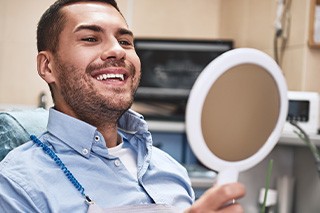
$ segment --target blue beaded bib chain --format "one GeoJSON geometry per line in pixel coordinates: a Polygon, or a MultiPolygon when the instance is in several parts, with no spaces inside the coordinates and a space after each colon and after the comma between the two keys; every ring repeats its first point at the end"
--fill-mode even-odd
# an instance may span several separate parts
{"type": "Polygon", "coordinates": [[[73,175],[67,168],[61,160],[54,152],[54,151],[45,144],[39,140],[36,136],[32,135],[30,137],[33,142],[38,146],[42,148],[43,151],[53,159],[56,164],[63,172],[73,185],[81,194],[85,199],[85,201],[89,206],[88,212],[108,212],[129,213],[127,212],[134,213],[147,213],[151,212],[164,213],[174,213],[181,212],[181,210],[169,205],[164,204],[134,205],[125,206],[119,207],[114,207],[106,209],[102,209],[96,205],[95,204],[85,193],[85,189],[82,186],[76,179],[73,175]]]}
{"type": "Polygon", "coordinates": [[[57,165],[62,170],[65,175],[73,185],[81,194],[84,197],[87,204],[92,204],[93,202],[89,197],[89,196],[85,194],[85,190],[84,188],[77,180],[73,175],[67,168],[61,160],[54,152],[52,149],[51,149],[45,144],[38,139],[35,135],[31,135],[30,137],[33,142],[38,146],[42,148],[44,152],[52,158],[57,165]]]}

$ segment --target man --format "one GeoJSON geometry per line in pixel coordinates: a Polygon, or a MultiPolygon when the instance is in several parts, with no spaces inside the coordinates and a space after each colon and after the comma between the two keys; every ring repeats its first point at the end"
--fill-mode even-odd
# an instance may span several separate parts
{"type": "Polygon", "coordinates": [[[86,212],[91,206],[95,205],[102,209],[111,207],[146,204],[154,204],[170,206],[186,212],[242,212],[240,204],[226,205],[230,200],[239,198],[244,195],[244,186],[238,183],[213,187],[194,203],[194,195],[186,170],[167,154],[152,146],[152,140],[146,124],[140,115],[129,109],[132,104],[134,94],[138,86],[141,74],[140,61],[135,51],[133,43],[134,38],[114,0],[59,0],[46,11],[39,22],[37,34],[38,50],[37,62],[38,73],[49,85],[54,102],[54,107],[50,109],[47,130],[39,139],[35,138],[10,152],[0,165],[0,212],[86,212]]]}

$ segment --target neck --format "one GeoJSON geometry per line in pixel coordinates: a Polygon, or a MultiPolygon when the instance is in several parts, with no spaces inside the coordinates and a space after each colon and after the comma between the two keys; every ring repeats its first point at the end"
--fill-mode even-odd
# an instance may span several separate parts
{"type": "Polygon", "coordinates": [[[121,141],[121,139],[119,135],[118,134],[117,129],[117,125],[105,125],[102,127],[97,127],[98,131],[103,135],[107,147],[110,148],[117,146],[121,141]]]}

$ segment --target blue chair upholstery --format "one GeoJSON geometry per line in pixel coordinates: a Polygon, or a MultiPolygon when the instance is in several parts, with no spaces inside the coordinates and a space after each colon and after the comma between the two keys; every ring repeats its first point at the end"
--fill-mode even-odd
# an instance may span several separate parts
{"type": "Polygon", "coordinates": [[[45,131],[46,131],[46,127],[48,119],[48,111],[41,108],[31,110],[19,110],[3,112],[0,112],[0,161],[6,156],[9,151],[18,146],[30,140],[29,136],[32,134],[38,136],[45,131]]]}

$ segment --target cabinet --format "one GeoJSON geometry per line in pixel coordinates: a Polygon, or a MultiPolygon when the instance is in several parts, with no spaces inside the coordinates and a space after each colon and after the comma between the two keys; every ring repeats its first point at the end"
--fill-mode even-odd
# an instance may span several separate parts
{"type": "Polygon", "coordinates": [[[172,132],[156,131],[158,130],[153,131],[151,130],[152,135],[153,139],[153,145],[159,148],[167,153],[180,163],[186,166],[199,164],[198,160],[197,159],[193,153],[188,143],[186,134],[183,132],[172,132]]]}
{"type": "Polygon", "coordinates": [[[320,0],[311,0],[310,8],[309,33],[309,39],[308,43],[310,47],[316,48],[320,48],[320,0]]]}
{"type": "MultiPolygon", "coordinates": [[[[183,165],[184,165],[188,172],[191,182],[193,188],[195,193],[195,198],[197,199],[209,188],[213,185],[216,175],[216,173],[202,166],[193,153],[188,143],[186,134],[183,130],[179,131],[179,126],[173,131],[174,127],[166,131],[162,127],[161,121],[154,124],[154,122],[149,122],[152,124],[152,128],[157,127],[151,131],[153,139],[153,145],[164,151],[170,155],[176,160],[183,165]]],[[[171,125],[168,122],[167,125],[171,125]]]]}

